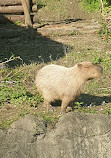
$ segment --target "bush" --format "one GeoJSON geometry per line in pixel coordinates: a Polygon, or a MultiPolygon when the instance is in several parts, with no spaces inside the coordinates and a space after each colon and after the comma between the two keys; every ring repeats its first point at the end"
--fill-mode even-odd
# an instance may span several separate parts
{"type": "MultiPolygon", "coordinates": [[[[91,12],[95,12],[100,10],[101,8],[101,1],[99,0],[82,0],[81,3],[81,5],[86,11],[91,12]]],[[[111,2],[110,0],[102,0],[104,8],[105,7],[110,8],[111,2]]]]}

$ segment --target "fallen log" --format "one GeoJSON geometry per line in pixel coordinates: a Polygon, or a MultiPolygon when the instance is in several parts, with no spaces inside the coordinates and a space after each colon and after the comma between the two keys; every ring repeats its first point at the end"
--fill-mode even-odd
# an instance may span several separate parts
{"type": "Polygon", "coordinates": [[[21,4],[21,0],[0,0],[0,5],[5,5],[3,6],[12,5],[21,4]]]}
{"type": "Polygon", "coordinates": [[[11,22],[15,22],[20,21],[24,23],[25,21],[25,16],[23,15],[2,15],[4,16],[0,16],[0,22],[1,24],[5,24],[11,22]]]}
{"type": "Polygon", "coordinates": [[[36,0],[32,0],[32,4],[36,4],[36,0]]]}
{"type": "MultiPolygon", "coordinates": [[[[21,4],[21,0],[0,0],[0,5],[6,6],[11,5],[20,5],[21,4]]],[[[31,0],[29,1],[31,2],[32,1],[32,4],[36,4],[36,0],[31,0]]]]}
{"type": "MultiPolygon", "coordinates": [[[[15,14],[19,13],[23,13],[24,12],[23,9],[22,5],[19,5],[15,6],[0,6],[0,13],[5,14],[17,13],[15,14]]],[[[32,6],[32,12],[36,12],[37,10],[37,5],[36,4],[32,6]]],[[[28,8],[28,9],[30,13],[30,6],[28,5],[27,4],[28,8]]]]}
{"type": "Polygon", "coordinates": [[[35,3],[32,7],[32,12],[36,12],[37,10],[37,5],[35,3]]]}
{"type": "MultiPolygon", "coordinates": [[[[37,15],[36,13],[33,17],[33,23],[38,23],[40,20],[37,15]]],[[[41,19],[41,21],[42,21],[42,20],[41,19]]]]}
{"type": "Polygon", "coordinates": [[[7,13],[23,13],[23,9],[22,5],[18,5],[16,6],[0,6],[0,13],[4,13],[2,14],[7,13]]]}

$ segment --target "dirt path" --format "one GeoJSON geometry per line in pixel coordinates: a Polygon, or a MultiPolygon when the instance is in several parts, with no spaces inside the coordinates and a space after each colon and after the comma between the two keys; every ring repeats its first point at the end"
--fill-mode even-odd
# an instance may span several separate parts
{"type": "Polygon", "coordinates": [[[69,23],[55,24],[47,25],[43,27],[37,29],[37,31],[43,35],[44,36],[51,38],[56,41],[61,43],[64,45],[70,45],[70,47],[73,47],[74,51],[80,52],[95,51],[95,52],[98,51],[106,52],[106,51],[110,52],[111,47],[110,46],[110,41],[107,43],[103,37],[103,39],[99,36],[97,35],[99,30],[101,29],[102,25],[96,20],[93,19],[89,20],[78,20],[67,22],[69,23]]]}

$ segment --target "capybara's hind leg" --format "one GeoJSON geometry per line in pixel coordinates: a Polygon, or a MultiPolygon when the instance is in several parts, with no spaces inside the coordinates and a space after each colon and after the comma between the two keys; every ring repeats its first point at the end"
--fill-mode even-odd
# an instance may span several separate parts
{"type": "Polygon", "coordinates": [[[55,111],[55,110],[51,105],[49,101],[44,100],[44,102],[47,107],[47,112],[50,111],[55,111]]]}

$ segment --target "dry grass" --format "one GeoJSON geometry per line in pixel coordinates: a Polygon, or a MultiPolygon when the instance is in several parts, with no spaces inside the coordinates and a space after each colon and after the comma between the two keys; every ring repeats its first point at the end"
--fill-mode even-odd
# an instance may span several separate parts
{"type": "Polygon", "coordinates": [[[89,33],[74,34],[59,36],[60,35],[54,36],[52,34],[48,34],[48,38],[37,33],[34,39],[28,37],[26,31],[23,38],[19,36],[19,42],[17,41],[13,43],[6,39],[0,42],[0,51],[1,49],[0,56],[1,60],[4,61],[11,56],[11,51],[16,56],[20,56],[23,60],[25,64],[21,65],[21,61],[13,61],[9,63],[9,65],[0,70],[0,120],[0,128],[5,128],[14,121],[20,117],[30,113],[38,116],[39,117],[43,117],[48,123],[53,125],[58,119],[60,116],[60,106],[55,106],[56,111],[51,113],[47,113],[45,105],[44,105],[42,96],[37,92],[34,83],[35,75],[40,68],[47,64],[54,63],[54,64],[63,65],[69,67],[73,66],[76,63],[80,61],[91,61],[100,64],[104,69],[104,73],[102,77],[87,84],[86,88],[84,90],[84,94],[81,95],[75,108],[74,112],[79,112],[100,113],[111,114],[111,50],[111,42],[110,38],[108,41],[97,36],[96,32],[91,34],[89,33]]]}

